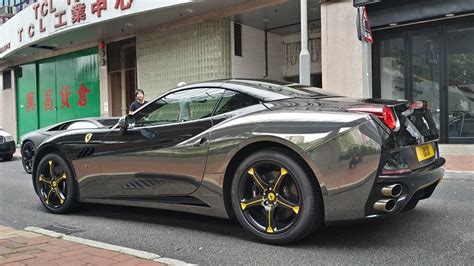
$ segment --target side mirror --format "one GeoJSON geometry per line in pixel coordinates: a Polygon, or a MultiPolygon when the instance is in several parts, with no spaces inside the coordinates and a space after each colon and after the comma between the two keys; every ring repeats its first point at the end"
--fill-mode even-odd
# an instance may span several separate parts
{"type": "Polygon", "coordinates": [[[119,122],[119,127],[122,129],[130,129],[135,127],[135,119],[133,115],[130,114],[120,118],[118,124],[119,122]]]}

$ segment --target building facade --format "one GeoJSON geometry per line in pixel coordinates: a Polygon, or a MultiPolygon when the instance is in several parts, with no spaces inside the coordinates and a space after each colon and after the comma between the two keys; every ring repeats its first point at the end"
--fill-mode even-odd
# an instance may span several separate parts
{"type": "MultiPolygon", "coordinates": [[[[165,1],[117,0],[48,0],[36,2],[29,1],[29,6],[18,12],[0,27],[0,125],[18,137],[32,130],[61,121],[92,116],[120,116],[126,114],[137,88],[144,89],[148,101],[176,87],[179,82],[191,83],[205,80],[229,78],[265,78],[281,80],[297,81],[299,76],[300,18],[299,0],[242,0],[228,1],[210,0],[206,1],[184,0],[165,1]]],[[[309,25],[309,46],[311,53],[311,66],[312,84],[322,87],[320,12],[320,4],[315,2],[308,5],[309,25]]]]}
{"type": "MultiPolygon", "coordinates": [[[[228,78],[264,78],[297,82],[299,77],[300,29],[300,0],[208,0],[204,1],[186,0],[147,1],[141,0],[48,0],[22,2],[22,10],[0,27],[0,126],[17,136],[52,123],[88,116],[120,116],[126,114],[137,87],[144,90],[148,101],[175,87],[180,82],[192,83],[204,80],[228,78]]],[[[394,99],[427,100],[441,131],[441,140],[446,143],[472,143],[474,139],[474,93],[470,79],[474,66],[470,44],[473,6],[470,1],[403,0],[397,2],[381,0],[308,0],[309,49],[311,56],[311,83],[326,90],[351,97],[380,97],[394,99]],[[356,18],[359,14],[354,6],[366,6],[373,32],[374,44],[368,44],[358,40],[356,18]]]]}

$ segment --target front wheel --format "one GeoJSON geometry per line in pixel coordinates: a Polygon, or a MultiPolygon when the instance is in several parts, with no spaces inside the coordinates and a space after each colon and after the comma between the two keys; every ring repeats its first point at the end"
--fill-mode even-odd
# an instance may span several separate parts
{"type": "Polygon", "coordinates": [[[286,244],[303,238],[317,229],[323,222],[323,204],[320,190],[316,181],[313,176],[308,174],[298,161],[284,151],[270,149],[256,152],[245,159],[238,168],[232,181],[231,196],[233,209],[240,224],[248,231],[263,241],[270,244],[286,244]]]}
{"type": "Polygon", "coordinates": [[[29,142],[25,142],[21,150],[22,162],[24,170],[29,174],[32,174],[33,170],[33,162],[35,151],[35,146],[33,142],[27,141],[29,142]]]}
{"type": "Polygon", "coordinates": [[[76,189],[76,183],[71,168],[64,158],[62,158],[59,154],[51,153],[42,158],[38,166],[35,178],[35,182],[36,190],[43,206],[52,213],[61,214],[73,211],[78,208],[78,199],[76,189]]]}

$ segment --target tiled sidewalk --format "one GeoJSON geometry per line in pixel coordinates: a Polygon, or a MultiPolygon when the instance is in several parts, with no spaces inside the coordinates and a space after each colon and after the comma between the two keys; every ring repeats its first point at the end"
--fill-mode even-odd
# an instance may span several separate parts
{"type": "Polygon", "coordinates": [[[38,234],[14,229],[2,226],[0,226],[0,265],[74,265],[164,265],[155,262],[142,259],[116,252],[92,247],[85,245],[67,241],[38,234]]]}

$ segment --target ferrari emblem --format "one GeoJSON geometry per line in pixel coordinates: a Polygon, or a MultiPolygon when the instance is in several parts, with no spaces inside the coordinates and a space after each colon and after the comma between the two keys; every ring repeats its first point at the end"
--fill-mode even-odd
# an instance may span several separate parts
{"type": "Polygon", "coordinates": [[[91,139],[93,135],[94,134],[88,133],[85,137],[85,143],[88,143],[91,139]]]}

